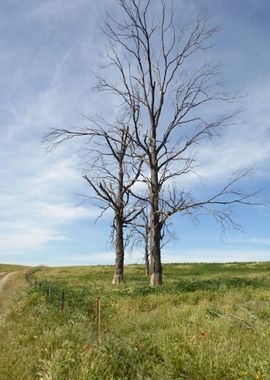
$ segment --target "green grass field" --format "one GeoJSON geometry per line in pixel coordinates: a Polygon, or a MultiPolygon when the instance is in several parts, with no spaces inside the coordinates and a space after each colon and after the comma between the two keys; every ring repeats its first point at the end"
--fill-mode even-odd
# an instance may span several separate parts
{"type": "Polygon", "coordinates": [[[0,379],[7,380],[55,379],[72,380],[94,379],[98,380],[143,379],[167,380],[180,379],[208,380],[235,379],[270,379],[270,263],[234,263],[230,264],[164,264],[164,287],[150,288],[142,266],[132,265],[126,267],[125,284],[114,287],[110,284],[114,272],[112,266],[49,268],[45,267],[35,268],[31,271],[32,287],[23,278],[26,270],[20,269],[17,273],[18,289],[10,301],[8,312],[1,317],[0,341],[0,379]],[[95,300],[101,296],[101,345],[96,344],[96,319],[95,300]],[[63,289],[65,293],[65,310],[61,310],[61,296],[63,289]],[[51,284],[51,297],[48,303],[48,280],[51,284]]]}

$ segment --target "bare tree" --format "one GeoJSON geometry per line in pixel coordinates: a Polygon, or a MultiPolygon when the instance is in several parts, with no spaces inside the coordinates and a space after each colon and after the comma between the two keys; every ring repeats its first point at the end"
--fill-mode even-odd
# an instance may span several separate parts
{"type": "Polygon", "coordinates": [[[132,249],[135,247],[144,247],[144,256],[145,270],[145,274],[147,277],[150,273],[149,257],[150,255],[150,223],[149,212],[147,208],[147,203],[142,208],[141,212],[136,219],[134,219],[132,223],[130,223],[128,235],[128,242],[132,249]]]}
{"type": "Polygon", "coordinates": [[[117,120],[114,125],[109,124],[101,117],[97,117],[93,118],[89,117],[88,121],[93,124],[96,128],[84,128],[76,130],[58,129],[52,130],[44,139],[50,149],[67,140],[77,137],[87,137],[87,144],[91,152],[84,164],[86,172],[83,177],[90,187],[93,193],[89,198],[97,202],[98,207],[101,209],[100,217],[109,210],[113,210],[113,221],[112,225],[113,231],[115,250],[115,272],[112,283],[117,284],[123,282],[124,268],[124,233],[123,228],[134,220],[141,211],[134,206],[130,206],[130,190],[139,177],[142,164],[141,160],[133,157],[131,153],[131,140],[132,134],[123,120],[117,120]]]}
{"type": "Polygon", "coordinates": [[[195,216],[198,210],[209,211],[224,228],[228,225],[236,226],[232,218],[231,207],[237,204],[251,204],[254,194],[246,194],[233,187],[248,174],[248,170],[236,174],[225,184],[223,188],[205,199],[197,200],[193,194],[179,186],[179,178],[193,172],[195,159],[194,152],[196,147],[204,141],[213,137],[224,127],[232,123],[233,112],[211,117],[211,120],[205,120],[206,106],[210,105],[216,109],[218,102],[226,104],[233,102],[235,98],[228,95],[223,89],[219,79],[219,67],[210,63],[202,62],[203,55],[209,50],[211,39],[219,29],[211,26],[207,12],[201,11],[192,27],[184,26],[180,31],[174,22],[172,6],[167,10],[167,1],[137,0],[118,0],[120,17],[106,16],[104,29],[109,41],[106,57],[111,76],[108,78],[98,75],[98,89],[118,97],[129,114],[132,125],[132,141],[135,147],[135,154],[143,160],[146,168],[142,175],[150,193],[146,198],[139,194],[133,194],[139,199],[150,203],[151,286],[162,285],[161,245],[161,232],[164,225],[171,216],[179,212],[195,216]],[[153,9],[160,5],[156,18],[153,9]]]}
{"type": "MultiPolygon", "coordinates": [[[[129,245],[131,245],[132,249],[135,247],[144,247],[144,252],[145,274],[146,276],[150,275],[150,237],[151,233],[150,220],[150,215],[149,202],[145,202],[139,201],[136,205],[136,209],[139,209],[141,206],[141,211],[135,219],[130,223],[129,228],[127,239],[129,245]]],[[[161,240],[161,248],[162,248],[177,237],[175,235],[170,229],[170,223],[164,221],[160,236],[161,240]]],[[[147,199],[147,196],[144,197],[147,199]]]]}

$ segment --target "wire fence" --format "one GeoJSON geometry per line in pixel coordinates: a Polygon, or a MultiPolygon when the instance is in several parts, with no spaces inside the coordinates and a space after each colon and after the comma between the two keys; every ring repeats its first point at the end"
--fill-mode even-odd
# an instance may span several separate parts
{"type": "Polygon", "coordinates": [[[62,312],[78,309],[88,315],[94,323],[95,320],[96,330],[96,341],[99,345],[101,341],[101,300],[99,296],[95,297],[93,294],[89,293],[89,289],[83,288],[73,288],[63,283],[57,282],[53,282],[46,280],[40,280],[31,273],[25,273],[25,279],[29,286],[46,295],[46,299],[48,304],[52,305],[62,312]]]}

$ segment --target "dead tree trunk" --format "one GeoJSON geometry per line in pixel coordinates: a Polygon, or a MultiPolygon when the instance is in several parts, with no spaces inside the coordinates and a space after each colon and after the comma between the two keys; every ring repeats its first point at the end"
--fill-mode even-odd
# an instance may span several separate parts
{"type": "MultiPolygon", "coordinates": [[[[151,161],[152,166],[151,171],[151,190],[150,197],[151,201],[150,222],[150,230],[151,234],[150,247],[151,271],[151,275],[150,284],[153,286],[162,285],[162,269],[161,258],[160,235],[160,224],[159,201],[159,191],[158,174],[158,170],[156,152],[156,148],[154,147],[151,157],[151,161]]],[[[155,144],[156,135],[155,137],[155,128],[152,136],[152,140],[155,144]]]]}
{"type": "Polygon", "coordinates": [[[151,230],[150,253],[151,273],[151,278],[150,282],[152,286],[161,285],[162,285],[162,269],[161,260],[160,237],[159,216],[154,207],[152,207],[151,212],[150,222],[151,230]]]}
{"type": "Polygon", "coordinates": [[[115,232],[116,236],[115,237],[116,241],[115,254],[115,273],[113,279],[112,284],[119,284],[123,282],[124,278],[124,251],[123,230],[123,221],[122,223],[123,218],[117,214],[115,222],[115,232]]]}

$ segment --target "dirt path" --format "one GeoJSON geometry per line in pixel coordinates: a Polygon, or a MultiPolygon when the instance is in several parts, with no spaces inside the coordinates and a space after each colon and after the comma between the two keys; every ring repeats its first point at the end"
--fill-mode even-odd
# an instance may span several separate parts
{"type": "Polygon", "coordinates": [[[15,274],[15,272],[11,272],[9,273],[8,273],[4,275],[0,278],[0,293],[2,292],[5,285],[8,280],[11,276],[15,274]]]}

